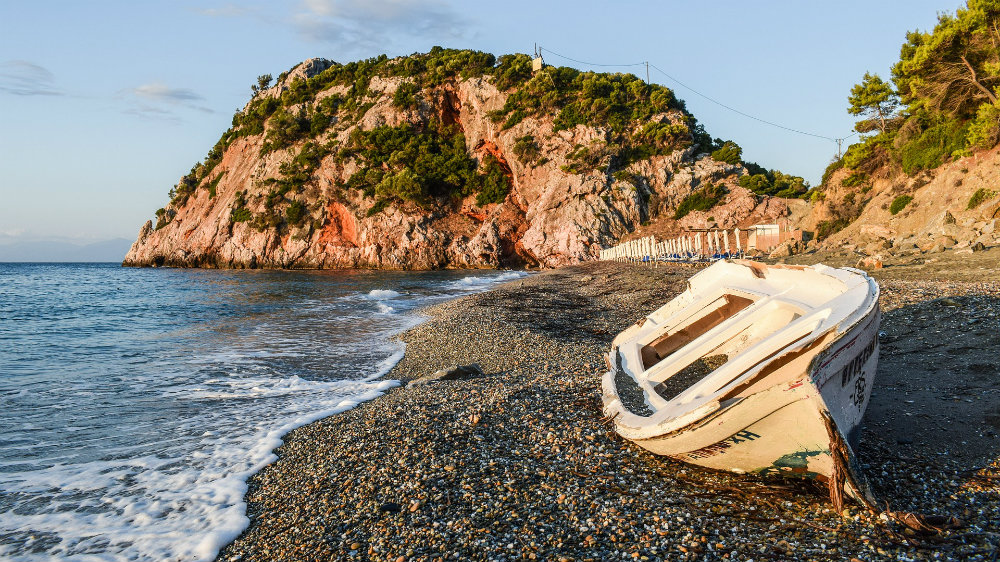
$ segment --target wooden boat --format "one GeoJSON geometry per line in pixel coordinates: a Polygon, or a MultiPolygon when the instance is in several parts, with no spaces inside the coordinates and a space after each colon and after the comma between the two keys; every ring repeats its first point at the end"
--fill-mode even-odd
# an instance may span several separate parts
{"type": "Polygon", "coordinates": [[[879,352],[879,288],[875,281],[858,269],[764,264],[729,260],[716,263],[692,277],[686,291],[616,337],[608,357],[609,371],[602,377],[604,413],[612,419],[618,433],[649,451],[697,465],[741,473],[778,473],[826,481],[839,511],[844,491],[863,501],[871,497],[854,457],[860,423],[869,400],[879,352]]]}

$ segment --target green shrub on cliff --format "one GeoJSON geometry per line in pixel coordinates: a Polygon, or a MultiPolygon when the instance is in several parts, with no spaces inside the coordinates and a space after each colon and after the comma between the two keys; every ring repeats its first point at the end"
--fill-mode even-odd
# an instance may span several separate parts
{"type": "Polygon", "coordinates": [[[155,213],[156,218],[157,216],[157,221],[155,226],[155,230],[158,230],[166,226],[172,219],[174,215],[173,210],[168,210],[164,208],[159,208],[155,213]]]}
{"type": "Polygon", "coordinates": [[[996,191],[991,190],[984,188],[979,188],[971,197],[967,205],[967,210],[973,210],[984,202],[991,199],[997,195],[996,191]]]}
{"type": "Polygon", "coordinates": [[[387,174],[383,178],[375,187],[375,195],[381,199],[388,200],[395,198],[407,201],[415,201],[422,202],[427,195],[427,191],[420,178],[408,167],[404,167],[400,172],[387,174]]]}
{"type": "Polygon", "coordinates": [[[658,147],[672,147],[681,144],[691,137],[691,130],[685,123],[655,122],[650,122],[643,125],[638,137],[640,141],[646,144],[658,147]]]}
{"type": "Polygon", "coordinates": [[[253,217],[252,212],[245,208],[238,208],[231,211],[231,222],[236,223],[241,222],[245,222],[250,221],[253,217]]]}
{"type": "Polygon", "coordinates": [[[314,142],[306,142],[293,159],[280,165],[279,169],[281,177],[265,179],[261,184],[273,187],[272,191],[273,195],[269,194],[268,207],[272,206],[280,198],[290,191],[300,192],[305,184],[311,180],[314,173],[319,167],[324,159],[332,152],[332,145],[324,145],[314,142]]]}
{"type": "Polygon", "coordinates": [[[740,163],[742,160],[742,148],[733,141],[725,141],[721,147],[711,153],[711,157],[717,161],[735,165],[740,163]]]}
{"type": "Polygon", "coordinates": [[[686,197],[680,204],[675,211],[673,219],[677,220],[681,219],[692,211],[706,211],[716,206],[725,196],[727,191],[723,185],[716,185],[709,183],[704,187],[693,192],[686,197]]]}
{"type": "Polygon", "coordinates": [[[520,123],[528,115],[527,112],[521,109],[517,109],[508,115],[506,119],[501,127],[501,130],[506,130],[520,123]]]}
{"type": "Polygon", "coordinates": [[[490,204],[503,202],[510,190],[511,186],[510,181],[497,159],[491,154],[487,154],[484,158],[482,163],[483,173],[480,179],[481,183],[479,188],[479,192],[476,197],[476,201],[478,205],[483,206],[490,204]]]}
{"type": "Polygon", "coordinates": [[[307,209],[305,204],[299,200],[293,200],[285,211],[285,217],[288,224],[293,225],[299,225],[307,215],[307,209]]]}
{"type": "Polygon", "coordinates": [[[270,116],[281,106],[281,102],[277,99],[268,97],[266,98],[256,98],[250,102],[245,109],[236,113],[232,120],[232,127],[236,132],[236,136],[242,137],[263,134],[265,123],[270,116]]]}
{"type": "Polygon", "coordinates": [[[397,127],[381,126],[367,131],[359,129],[353,131],[348,141],[338,154],[338,159],[355,158],[360,168],[346,181],[346,187],[360,190],[367,196],[375,196],[383,200],[394,199],[413,202],[426,207],[436,198],[465,196],[479,192],[481,201],[493,202],[506,196],[507,180],[495,158],[488,156],[484,158],[482,174],[478,170],[477,162],[467,153],[464,135],[453,128],[429,128],[422,130],[407,124],[397,127]]]}
{"type": "Polygon", "coordinates": [[[537,160],[540,155],[540,149],[533,135],[525,135],[517,139],[512,149],[513,153],[524,162],[531,162],[537,160]]]}
{"type": "Polygon", "coordinates": [[[375,203],[366,213],[366,217],[370,217],[375,215],[381,212],[389,206],[391,202],[389,199],[378,199],[375,203]]]}
{"type": "Polygon", "coordinates": [[[270,119],[266,137],[260,152],[262,156],[274,150],[287,148],[296,142],[311,135],[311,122],[305,107],[301,106],[297,112],[293,114],[283,108],[279,108],[270,119]]]}
{"type": "Polygon", "coordinates": [[[575,174],[585,173],[596,169],[604,164],[609,155],[607,144],[601,143],[592,143],[590,146],[576,145],[574,149],[566,155],[569,162],[560,168],[565,172],[575,174]]]}
{"type": "Polygon", "coordinates": [[[1000,140],[1000,101],[992,103],[983,104],[978,108],[976,116],[969,124],[967,135],[967,139],[969,147],[975,149],[987,149],[996,145],[1000,140]]]}
{"type": "Polygon", "coordinates": [[[230,219],[232,223],[245,222],[250,221],[253,217],[253,213],[246,208],[246,203],[243,191],[237,191],[234,200],[230,215],[230,219]]]}
{"type": "Polygon", "coordinates": [[[865,137],[859,142],[849,146],[842,159],[843,167],[852,170],[871,172],[880,167],[893,161],[895,150],[894,146],[895,132],[887,132],[865,137]]]}
{"type": "Polygon", "coordinates": [[[778,170],[768,170],[754,163],[745,163],[749,173],[740,177],[738,181],[739,185],[759,195],[768,195],[787,198],[794,198],[805,197],[809,190],[809,184],[802,177],[786,174],[778,170]]]}
{"type": "Polygon", "coordinates": [[[932,169],[951,159],[952,155],[962,150],[965,146],[966,141],[967,125],[958,121],[948,120],[941,120],[937,123],[930,126],[919,135],[904,143],[899,149],[899,157],[903,171],[910,175],[925,169],[932,169]]]}
{"type": "Polygon", "coordinates": [[[185,204],[190,196],[196,190],[200,180],[200,173],[203,173],[203,167],[199,164],[195,164],[189,173],[182,177],[169,193],[171,206],[179,208],[185,204]]]}
{"type": "Polygon", "coordinates": [[[415,109],[418,105],[416,94],[420,91],[420,87],[416,84],[411,82],[402,82],[397,88],[393,96],[393,106],[399,109],[415,109]]]}
{"type": "Polygon", "coordinates": [[[895,215],[902,211],[914,198],[910,195],[900,195],[893,200],[888,209],[891,214],[895,215]]]}
{"type": "Polygon", "coordinates": [[[867,178],[867,174],[861,172],[857,172],[848,176],[841,181],[841,185],[845,187],[857,187],[865,183],[867,178]]]}
{"type": "Polygon", "coordinates": [[[504,55],[499,57],[497,65],[494,71],[494,84],[499,91],[504,91],[521,84],[530,79],[532,75],[532,59],[528,55],[522,54],[516,54],[512,55],[504,55]]]}
{"type": "Polygon", "coordinates": [[[527,117],[538,115],[556,113],[554,127],[556,131],[572,128],[579,124],[606,127],[619,134],[624,133],[630,124],[647,121],[655,114],[684,109],[671,90],[659,85],[650,85],[632,74],[609,74],[579,71],[568,67],[546,67],[521,83],[510,95],[502,109],[491,114],[492,119],[507,128],[527,117]]]}
{"type": "Polygon", "coordinates": [[[220,173],[210,182],[206,186],[209,191],[209,197],[210,199],[215,197],[217,192],[217,187],[226,172],[224,171],[220,173]]]}

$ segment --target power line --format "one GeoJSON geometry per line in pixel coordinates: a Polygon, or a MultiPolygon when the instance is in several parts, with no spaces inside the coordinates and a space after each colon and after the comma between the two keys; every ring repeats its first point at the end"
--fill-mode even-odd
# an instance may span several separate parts
{"type": "Polygon", "coordinates": [[[808,136],[825,139],[836,142],[836,138],[804,131],[772,122],[749,114],[734,108],[710,97],[694,89],[675,78],[656,66],[652,65],[650,66],[668,78],[697,95],[713,103],[740,115],[784,130],[808,136]]]}
{"type": "Polygon", "coordinates": [[[543,47],[539,46],[538,50],[550,53],[551,54],[570,61],[590,66],[603,67],[626,67],[641,66],[647,64],[644,62],[621,64],[604,64],[581,61],[555,52],[543,47]]]}
{"type": "Polygon", "coordinates": [[[539,46],[538,50],[543,51],[569,61],[584,65],[598,67],[630,67],[646,65],[647,69],[647,83],[649,82],[648,69],[651,67],[679,85],[697,95],[721,107],[745,117],[777,128],[798,134],[828,140],[839,144],[859,133],[856,132],[839,138],[809,132],[786,126],[746,113],[721,102],[694,89],[672,76],[655,65],[647,62],[619,64],[603,64],[579,60],[563,55],[539,46]]]}

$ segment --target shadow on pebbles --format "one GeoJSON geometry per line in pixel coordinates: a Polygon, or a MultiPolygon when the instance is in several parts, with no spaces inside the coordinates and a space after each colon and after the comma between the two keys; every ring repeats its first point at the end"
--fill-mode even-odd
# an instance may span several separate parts
{"type": "Polygon", "coordinates": [[[278,451],[279,459],[251,479],[247,497],[250,527],[218,555],[220,560],[820,560],[996,559],[1000,524],[999,480],[1000,385],[998,328],[1000,285],[985,283],[929,283],[883,279],[883,356],[862,439],[861,459],[877,492],[896,509],[959,516],[965,526],[915,546],[888,533],[879,517],[851,503],[842,515],[833,512],[824,487],[807,482],[757,479],[700,469],[649,454],[619,437],[602,418],[599,396],[605,354],[614,335],[681,292],[694,269],[676,266],[653,268],[606,263],[593,263],[545,272],[428,309],[430,320],[400,336],[407,343],[406,356],[388,377],[408,381],[451,366],[478,363],[484,372],[471,377],[397,389],[381,398],[290,432],[278,451]]]}

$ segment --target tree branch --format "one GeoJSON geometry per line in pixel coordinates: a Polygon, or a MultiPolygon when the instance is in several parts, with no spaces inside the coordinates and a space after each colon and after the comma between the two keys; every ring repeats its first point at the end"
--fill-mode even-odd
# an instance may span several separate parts
{"type": "Polygon", "coordinates": [[[995,104],[997,100],[996,96],[987,88],[980,83],[975,70],[963,54],[960,58],[967,68],[972,76],[971,81],[978,89],[986,95],[991,102],[995,104]]]}

